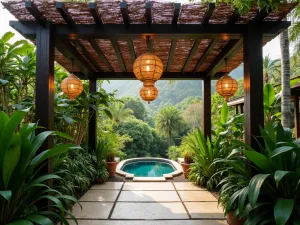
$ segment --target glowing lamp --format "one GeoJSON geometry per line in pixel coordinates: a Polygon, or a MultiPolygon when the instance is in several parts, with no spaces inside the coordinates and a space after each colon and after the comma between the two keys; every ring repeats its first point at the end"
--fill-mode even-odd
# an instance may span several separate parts
{"type": "Polygon", "coordinates": [[[154,82],[149,81],[145,81],[143,86],[140,90],[140,95],[143,100],[148,102],[149,103],[157,98],[158,94],[158,89],[154,86],[154,82]]]}
{"type": "Polygon", "coordinates": [[[70,75],[62,81],[61,86],[62,91],[69,97],[72,102],[77,96],[78,96],[82,93],[83,89],[83,85],[81,81],[78,77],[73,74],[70,75]]]}
{"type": "Polygon", "coordinates": [[[226,75],[219,79],[216,84],[216,90],[218,94],[225,98],[226,102],[228,102],[228,99],[233,96],[236,92],[238,88],[238,84],[237,81],[227,74],[226,75]]]}

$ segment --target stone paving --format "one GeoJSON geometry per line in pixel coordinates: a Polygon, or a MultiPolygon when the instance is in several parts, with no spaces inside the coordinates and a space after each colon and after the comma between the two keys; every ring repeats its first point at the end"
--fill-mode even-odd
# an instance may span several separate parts
{"type": "MultiPolygon", "coordinates": [[[[218,206],[216,198],[209,192],[189,182],[120,182],[109,182],[99,185],[94,185],[88,192],[84,194],[80,200],[80,204],[73,205],[72,213],[78,220],[79,225],[180,225],[222,225],[227,224],[223,214],[222,208],[218,206]]],[[[70,225],[76,225],[71,220],[70,225]]]]}

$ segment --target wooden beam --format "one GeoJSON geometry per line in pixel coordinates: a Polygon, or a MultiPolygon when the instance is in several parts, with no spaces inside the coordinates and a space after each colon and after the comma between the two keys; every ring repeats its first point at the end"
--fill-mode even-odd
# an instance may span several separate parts
{"type": "Polygon", "coordinates": [[[193,46],[189,54],[189,55],[186,60],[184,66],[182,70],[182,73],[184,73],[187,69],[189,65],[191,60],[196,52],[202,40],[203,39],[196,39],[194,42],[193,46]]]}
{"type": "Polygon", "coordinates": [[[295,96],[294,97],[294,115],[295,131],[295,136],[297,140],[300,136],[300,124],[299,109],[299,96],[297,95],[295,96]]]}
{"type": "Polygon", "coordinates": [[[253,30],[250,26],[249,29],[248,34],[245,34],[243,39],[244,59],[244,78],[245,120],[245,143],[249,145],[258,151],[260,150],[257,140],[261,141],[260,127],[264,127],[264,120],[263,89],[263,53],[262,49],[263,43],[263,38],[262,33],[258,30],[253,30]]]}
{"type": "Polygon", "coordinates": [[[96,61],[86,49],[83,45],[79,40],[72,40],[73,45],[82,52],[83,56],[88,60],[89,60],[91,64],[95,67],[96,70],[100,72],[103,71],[101,67],[100,67],[96,61]]]}
{"type": "Polygon", "coordinates": [[[211,140],[211,81],[209,78],[202,81],[202,99],[203,103],[202,110],[202,127],[204,136],[210,138],[211,140]]]}
{"type": "Polygon", "coordinates": [[[95,23],[98,27],[102,27],[103,23],[101,17],[98,12],[97,9],[96,3],[94,2],[89,2],[88,4],[89,10],[95,22],[95,23]]]}
{"type": "Polygon", "coordinates": [[[55,45],[59,52],[60,51],[70,62],[73,60],[74,60],[74,64],[76,64],[80,69],[80,70],[86,77],[87,78],[91,77],[93,72],[90,68],[90,66],[87,62],[81,55],[77,50],[70,42],[66,40],[67,41],[56,41],[56,45],[55,45]]]}
{"type": "MultiPolygon", "coordinates": [[[[45,129],[38,129],[38,133],[45,131],[54,131],[54,54],[55,50],[54,46],[55,38],[54,29],[50,23],[46,23],[45,27],[39,26],[37,28],[36,51],[36,89],[35,112],[35,120],[38,121],[38,125],[45,129]]],[[[42,147],[43,150],[51,149],[54,145],[53,138],[49,137],[42,147]]],[[[49,159],[47,164],[47,168],[45,168],[45,174],[53,172],[53,159],[49,159]]]]}
{"type": "Polygon", "coordinates": [[[43,16],[34,3],[34,2],[26,0],[25,3],[25,7],[27,10],[35,19],[41,26],[46,26],[46,21],[47,21],[45,17],[43,16]]]}
{"type": "Polygon", "coordinates": [[[125,64],[125,63],[121,54],[118,43],[117,44],[117,40],[113,39],[114,40],[111,40],[112,45],[116,54],[118,60],[121,66],[122,71],[125,72],[127,71],[125,64]]]}
{"type": "Polygon", "coordinates": [[[229,19],[227,23],[228,25],[232,25],[236,23],[239,19],[241,16],[238,9],[235,9],[233,13],[229,19]]]}
{"type": "Polygon", "coordinates": [[[56,8],[57,10],[60,14],[64,20],[67,24],[68,26],[73,27],[75,26],[75,23],[71,16],[68,12],[66,8],[65,7],[63,2],[56,2],[56,8]]]}
{"type": "Polygon", "coordinates": [[[197,63],[193,71],[195,73],[198,69],[203,63],[209,54],[216,44],[217,42],[217,40],[212,40],[208,46],[205,51],[200,58],[197,63]]]}
{"type": "Polygon", "coordinates": [[[145,14],[146,22],[147,26],[150,27],[152,23],[152,6],[151,2],[146,2],[145,8],[146,10],[145,14]]]}
{"type": "Polygon", "coordinates": [[[136,59],[136,56],[133,43],[133,40],[129,39],[131,40],[127,40],[128,44],[128,46],[130,53],[132,61],[133,63],[136,59]]]}
{"type": "Polygon", "coordinates": [[[179,15],[181,7],[181,3],[174,3],[174,8],[172,22],[173,27],[175,26],[176,28],[178,21],[179,15]]]}
{"type": "Polygon", "coordinates": [[[215,3],[208,3],[208,6],[205,14],[201,22],[201,24],[206,25],[208,24],[211,17],[215,9],[215,3]]]}
{"type": "Polygon", "coordinates": [[[114,71],[112,67],[102,51],[98,45],[95,40],[89,40],[89,42],[92,47],[99,57],[103,62],[109,70],[111,72],[113,72],[114,71]]]}
{"type": "MultiPolygon", "coordinates": [[[[201,72],[195,73],[187,72],[183,74],[180,72],[164,72],[162,75],[161,80],[201,80],[205,78],[207,74],[205,72],[201,72]]],[[[136,78],[133,72],[95,72],[94,75],[95,79],[104,80],[136,80],[136,78]]],[[[83,79],[86,79],[82,73],[77,72],[74,73],[79,77],[83,79]]],[[[221,74],[216,74],[220,77],[221,77],[226,73],[219,73],[221,74]]]]}
{"type": "Polygon", "coordinates": [[[172,63],[173,58],[177,43],[177,40],[173,39],[171,43],[171,44],[168,60],[166,70],[166,72],[169,72],[170,68],[170,67],[172,63]]]}
{"type": "Polygon", "coordinates": [[[235,56],[238,51],[243,47],[243,39],[239,39],[241,40],[230,40],[222,50],[216,58],[207,71],[207,75],[211,77],[213,77],[225,64],[225,59],[229,60],[234,56],[235,56]]]}
{"type": "Polygon", "coordinates": [[[124,24],[126,28],[128,28],[130,24],[130,20],[128,11],[127,4],[126,2],[121,2],[120,5],[121,12],[123,19],[124,24]]]}
{"type": "Polygon", "coordinates": [[[253,20],[250,21],[250,24],[254,24],[260,22],[264,20],[272,10],[270,9],[264,8],[262,9],[261,9],[253,19],[253,20]]]}
{"type": "MultiPolygon", "coordinates": [[[[89,113],[88,132],[88,145],[90,149],[95,150],[96,146],[97,138],[97,112],[94,108],[90,106],[89,109],[89,113]]],[[[97,92],[97,80],[93,79],[90,79],[89,82],[89,94],[97,92]]]]}
{"type": "MultiPolygon", "coordinates": [[[[131,24],[129,28],[125,28],[123,24],[103,24],[103,29],[101,29],[95,24],[77,24],[72,28],[65,24],[56,24],[54,25],[56,32],[56,40],[63,39],[111,39],[116,37],[120,40],[137,39],[144,38],[146,33],[158,39],[196,39],[200,38],[209,39],[220,39],[224,40],[224,36],[230,39],[241,39],[247,31],[249,24],[236,24],[229,26],[226,24],[210,24],[206,25],[196,24],[178,24],[176,28],[173,27],[169,24],[152,24],[150,28],[144,24],[131,24]]],[[[262,23],[252,25],[255,29],[263,31],[264,37],[269,38],[274,37],[283,30],[288,28],[292,23],[283,20],[282,22],[260,22],[262,23]]],[[[34,39],[36,36],[36,26],[40,25],[36,22],[28,22],[10,21],[10,26],[11,26],[22,34],[25,38],[34,39]]]]}

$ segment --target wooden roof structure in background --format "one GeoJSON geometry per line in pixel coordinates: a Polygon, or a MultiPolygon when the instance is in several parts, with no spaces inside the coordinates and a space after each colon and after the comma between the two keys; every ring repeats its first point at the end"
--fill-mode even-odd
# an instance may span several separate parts
{"type": "Polygon", "coordinates": [[[229,5],[223,4],[216,5],[212,3],[206,4],[200,3],[188,4],[172,3],[153,1],[141,1],[129,0],[125,2],[110,0],[97,0],[93,3],[59,2],[51,0],[28,1],[22,0],[10,0],[2,2],[5,8],[19,20],[17,21],[10,21],[10,25],[18,31],[25,37],[34,41],[36,34],[36,27],[51,22],[55,31],[55,61],[71,72],[71,57],[74,61],[76,74],[83,79],[94,77],[98,79],[135,79],[131,69],[135,58],[151,49],[164,63],[164,73],[161,79],[200,79],[209,78],[216,79],[238,67],[243,61],[243,34],[247,33],[249,28],[262,30],[264,37],[264,45],[291,24],[286,21],[280,21],[297,5],[289,3],[281,4],[277,10],[260,10],[255,5],[247,15],[241,15],[229,5]],[[228,65],[225,69],[224,58],[228,58],[228,65]],[[147,44],[147,36],[150,36],[150,40],[147,44]]]}

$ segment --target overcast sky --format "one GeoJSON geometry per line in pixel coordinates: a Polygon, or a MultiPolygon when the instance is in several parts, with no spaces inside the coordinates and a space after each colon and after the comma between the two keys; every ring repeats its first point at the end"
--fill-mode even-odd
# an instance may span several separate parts
{"type": "MultiPolygon", "coordinates": [[[[0,36],[1,36],[6,32],[8,31],[12,31],[16,34],[12,41],[18,40],[23,38],[19,33],[9,26],[9,20],[15,20],[14,16],[12,16],[5,8],[4,10],[2,6],[0,6],[0,36]]],[[[280,51],[279,38],[277,37],[271,41],[263,48],[263,52],[264,56],[266,55],[270,55],[271,58],[274,59],[280,58],[280,51]]]]}

